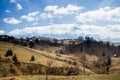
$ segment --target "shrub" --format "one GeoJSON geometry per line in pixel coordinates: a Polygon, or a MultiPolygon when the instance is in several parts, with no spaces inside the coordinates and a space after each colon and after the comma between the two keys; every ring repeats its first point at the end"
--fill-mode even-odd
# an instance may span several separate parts
{"type": "Polygon", "coordinates": [[[19,63],[18,59],[17,58],[15,54],[12,58],[12,59],[15,63],[19,63]]]}
{"type": "Polygon", "coordinates": [[[33,56],[32,55],[30,61],[35,61],[35,57],[33,56]]]}
{"type": "Polygon", "coordinates": [[[6,52],[5,57],[12,56],[13,55],[13,51],[10,49],[6,52]]]}

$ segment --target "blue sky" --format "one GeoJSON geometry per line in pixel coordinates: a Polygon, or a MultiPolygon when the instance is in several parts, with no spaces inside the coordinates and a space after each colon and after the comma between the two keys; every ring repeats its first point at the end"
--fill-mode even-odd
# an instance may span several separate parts
{"type": "Polygon", "coordinates": [[[89,36],[93,37],[98,40],[102,40],[116,42],[120,42],[120,0],[0,0],[0,33],[1,35],[4,34],[12,35],[16,37],[21,37],[42,36],[56,38],[60,38],[58,39],[65,38],[76,38],[79,36],[89,36]]]}

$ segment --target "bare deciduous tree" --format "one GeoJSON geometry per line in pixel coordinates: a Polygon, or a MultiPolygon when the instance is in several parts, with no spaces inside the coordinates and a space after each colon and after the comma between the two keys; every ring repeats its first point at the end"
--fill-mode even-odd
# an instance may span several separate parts
{"type": "Polygon", "coordinates": [[[84,75],[86,74],[85,71],[86,63],[87,59],[85,53],[82,53],[80,57],[81,62],[83,65],[84,71],[83,69],[84,75]]]}
{"type": "Polygon", "coordinates": [[[51,69],[53,64],[53,60],[48,60],[46,65],[45,70],[46,75],[45,80],[48,80],[48,76],[50,72],[50,68],[51,69]]]}

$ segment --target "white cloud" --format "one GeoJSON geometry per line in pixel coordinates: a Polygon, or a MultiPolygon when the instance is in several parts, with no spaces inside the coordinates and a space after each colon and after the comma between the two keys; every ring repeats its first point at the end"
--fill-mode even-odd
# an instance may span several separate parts
{"type": "Polygon", "coordinates": [[[30,13],[29,12],[28,16],[35,16],[40,12],[38,11],[30,13]]]}
{"type": "Polygon", "coordinates": [[[10,0],[10,3],[15,3],[16,6],[18,10],[22,10],[23,8],[21,4],[19,2],[18,4],[16,0],[10,0]]]}
{"type": "Polygon", "coordinates": [[[104,7],[106,8],[101,8],[97,10],[89,11],[84,13],[80,13],[76,18],[79,23],[98,23],[107,22],[105,23],[110,22],[120,22],[120,7],[119,7],[112,9],[109,7],[104,7]]]}
{"type": "Polygon", "coordinates": [[[80,35],[79,34],[87,35],[95,37],[96,36],[102,39],[107,39],[108,38],[113,39],[120,38],[119,33],[120,35],[120,25],[109,25],[103,26],[89,25],[80,25],[80,27],[77,27],[77,29],[76,34],[80,35]]]}
{"type": "Polygon", "coordinates": [[[5,10],[6,13],[10,13],[12,11],[9,10],[5,10]]]}
{"type": "Polygon", "coordinates": [[[59,7],[56,5],[52,6],[47,6],[43,9],[46,11],[54,11],[59,7]]]}
{"type": "Polygon", "coordinates": [[[49,18],[53,18],[54,16],[50,13],[41,13],[40,17],[45,20],[49,18]]]}
{"type": "Polygon", "coordinates": [[[16,3],[16,6],[18,10],[22,10],[23,9],[21,5],[22,4],[16,3]]]}
{"type": "MultiPolygon", "coordinates": [[[[21,30],[17,29],[14,30],[7,34],[9,34],[14,36],[17,35],[21,35],[21,30]]],[[[23,34],[23,33],[22,32],[22,34],[23,34]]]]}
{"type": "Polygon", "coordinates": [[[13,17],[9,18],[4,18],[3,21],[10,24],[17,24],[21,22],[21,20],[16,19],[13,17]]]}
{"type": "Polygon", "coordinates": [[[36,35],[67,35],[65,34],[72,35],[74,38],[75,36],[78,37],[80,35],[89,36],[96,37],[96,36],[103,40],[105,40],[109,38],[110,39],[116,39],[120,38],[119,33],[120,35],[120,25],[113,25],[101,26],[89,25],[85,25],[69,24],[56,24],[52,25],[46,26],[41,26],[27,27],[23,29],[16,29],[8,33],[15,36],[24,35],[24,36],[27,35],[33,35],[31,34],[36,35]]]}
{"type": "Polygon", "coordinates": [[[11,3],[15,3],[17,1],[15,0],[10,0],[11,3]]]}
{"type": "Polygon", "coordinates": [[[60,24],[62,25],[58,24],[54,24],[56,25],[43,26],[29,27],[27,27],[23,29],[16,29],[10,32],[9,34],[17,36],[15,35],[21,35],[34,34],[42,35],[47,34],[60,34],[58,35],[68,33],[72,32],[71,31],[71,27],[75,25],[73,24],[60,24]]]}
{"type": "Polygon", "coordinates": [[[26,20],[29,21],[35,21],[39,19],[38,15],[39,13],[39,11],[35,11],[37,12],[32,12],[27,15],[25,15],[21,16],[21,18],[26,20]]]}
{"type": "Polygon", "coordinates": [[[82,7],[81,7],[69,4],[70,5],[68,5],[65,7],[51,6],[49,6],[45,7],[43,12],[41,13],[38,11],[29,13],[29,14],[21,16],[21,19],[24,19],[28,21],[35,21],[41,19],[45,20],[48,19],[52,19],[58,17],[56,18],[60,18],[63,17],[59,15],[68,14],[75,14],[81,10],[82,9],[84,8],[82,7]]]}
{"type": "Polygon", "coordinates": [[[53,14],[63,14],[61,15],[66,14],[75,14],[75,13],[80,11],[80,10],[84,8],[82,7],[77,6],[75,5],[69,4],[65,7],[60,7],[56,5],[52,6],[48,6],[44,8],[44,10],[49,12],[53,12],[53,14]]]}
{"type": "Polygon", "coordinates": [[[0,35],[6,34],[5,33],[5,31],[1,30],[0,31],[0,35]]]}

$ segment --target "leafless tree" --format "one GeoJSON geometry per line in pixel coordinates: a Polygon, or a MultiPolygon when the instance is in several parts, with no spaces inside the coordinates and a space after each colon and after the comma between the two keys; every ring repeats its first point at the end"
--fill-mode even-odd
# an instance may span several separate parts
{"type": "Polygon", "coordinates": [[[45,70],[46,75],[45,80],[48,80],[48,76],[50,72],[50,68],[51,69],[53,64],[53,60],[48,60],[46,65],[45,70]]]}
{"type": "Polygon", "coordinates": [[[84,76],[85,74],[85,68],[87,59],[86,56],[84,46],[84,39],[82,39],[82,53],[80,57],[81,62],[83,65],[84,70],[83,68],[84,76]]]}
{"type": "Polygon", "coordinates": [[[84,69],[83,68],[84,76],[86,74],[85,71],[86,63],[87,59],[85,53],[82,53],[80,57],[80,59],[84,69]]]}

